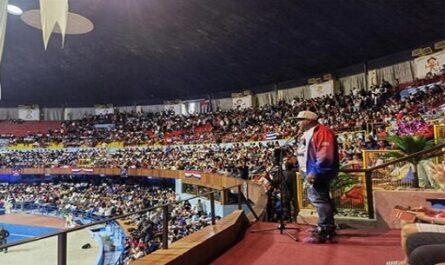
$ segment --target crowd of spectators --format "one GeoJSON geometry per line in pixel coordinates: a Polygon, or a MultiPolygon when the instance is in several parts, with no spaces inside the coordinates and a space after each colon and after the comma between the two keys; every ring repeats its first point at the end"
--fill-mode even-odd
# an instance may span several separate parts
{"type": "MultiPolygon", "coordinates": [[[[221,142],[243,142],[264,139],[264,133],[273,131],[278,138],[294,137],[298,132],[293,114],[302,109],[315,109],[320,116],[320,123],[326,124],[338,131],[360,131],[356,134],[339,135],[338,139],[341,145],[340,154],[343,163],[358,167],[361,160],[361,149],[388,149],[389,145],[385,140],[387,134],[396,134],[403,135],[416,133],[428,137],[432,137],[432,125],[421,116],[438,115],[439,110],[435,108],[443,102],[445,87],[442,83],[434,83],[408,96],[401,100],[386,81],[382,86],[374,88],[368,91],[353,89],[350,95],[333,95],[307,100],[296,98],[289,104],[282,102],[275,106],[267,106],[243,110],[219,111],[188,116],[181,116],[170,113],[119,113],[106,115],[88,116],[81,120],[62,123],[60,130],[50,131],[46,134],[38,134],[27,137],[30,142],[62,142],[67,146],[96,146],[100,143],[118,141],[123,141],[129,145],[145,144],[149,147],[130,147],[110,150],[105,148],[85,149],[75,149],[12,151],[0,152],[0,168],[27,168],[80,167],[78,166],[117,168],[157,168],[164,169],[197,170],[235,175],[239,174],[241,165],[244,161],[253,172],[271,167],[273,149],[277,147],[277,142],[249,144],[236,143],[232,144],[217,144],[221,142]],[[168,146],[164,147],[151,145],[165,142],[178,144],[210,142],[212,144],[168,146]],[[369,124],[374,124],[369,135],[365,132],[369,124]]],[[[22,141],[18,138],[13,138],[13,144],[22,141]]]]}
{"type": "MultiPolygon", "coordinates": [[[[137,184],[113,183],[107,178],[102,178],[98,181],[74,181],[67,178],[62,178],[52,182],[38,183],[0,184],[0,206],[13,205],[32,204],[37,207],[48,209],[55,208],[63,215],[74,214],[78,216],[81,212],[84,216],[109,217],[131,213],[155,206],[177,201],[177,196],[173,189],[149,185],[137,184]]],[[[127,260],[136,259],[157,249],[162,246],[161,236],[162,232],[162,210],[158,209],[142,214],[131,215],[125,222],[134,227],[126,240],[125,245],[127,260]]],[[[210,224],[211,220],[208,213],[204,211],[202,204],[193,206],[188,201],[184,201],[173,206],[170,212],[168,239],[170,243],[190,234],[210,224]]]]}
{"type": "Polygon", "coordinates": [[[31,134],[26,137],[10,137],[11,144],[26,143],[44,147],[50,143],[62,143],[66,147],[94,147],[113,142],[123,142],[126,146],[145,145],[192,144],[238,142],[266,140],[268,133],[272,133],[276,139],[284,139],[294,136],[298,130],[294,116],[301,110],[312,109],[319,114],[320,122],[329,126],[336,132],[360,130],[365,129],[371,124],[377,124],[390,125],[404,133],[409,133],[420,127],[425,135],[430,135],[431,128],[423,124],[421,115],[430,116],[443,101],[445,91],[443,82],[434,83],[402,99],[397,91],[386,81],[379,86],[366,91],[354,88],[349,95],[339,94],[309,99],[295,98],[289,103],[282,101],[275,105],[270,105],[254,108],[219,111],[189,115],[177,115],[173,112],[144,113],[136,112],[85,116],[82,120],[67,121],[62,123],[59,129],[46,132],[31,134]],[[404,117],[413,115],[414,123],[404,117]]]}
{"type": "MultiPolygon", "coordinates": [[[[337,132],[350,131],[361,131],[354,134],[339,134],[341,162],[353,168],[360,168],[362,164],[361,150],[366,149],[390,149],[390,145],[385,139],[387,134],[407,135],[415,133],[432,138],[432,126],[423,118],[440,116],[436,107],[444,103],[445,87],[443,83],[435,83],[402,99],[389,84],[385,83],[368,91],[353,89],[350,95],[333,95],[310,99],[295,98],[290,103],[280,102],[276,105],[242,110],[218,111],[187,116],[177,115],[171,112],[149,113],[118,113],[105,115],[87,116],[81,120],[63,122],[60,129],[31,135],[25,138],[11,137],[11,144],[30,143],[44,148],[48,143],[62,143],[66,147],[96,147],[100,148],[47,149],[34,149],[23,151],[3,150],[0,154],[0,168],[76,168],[80,167],[97,168],[195,170],[241,176],[246,166],[252,174],[266,173],[274,166],[274,150],[280,145],[277,141],[246,143],[241,142],[266,140],[266,133],[273,132],[278,140],[296,136],[298,132],[295,115],[299,110],[312,109],[320,115],[319,122],[327,125],[337,132]],[[110,149],[100,147],[102,143],[123,142],[129,147],[110,149]],[[371,134],[365,133],[371,123],[374,127],[371,134]]],[[[81,211],[100,216],[114,216],[133,212],[156,205],[176,201],[176,195],[172,189],[150,188],[129,184],[73,182],[66,181],[54,183],[0,185],[0,203],[32,202],[38,205],[53,206],[66,211],[81,211]]],[[[136,259],[159,248],[161,244],[158,235],[162,228],[161,211],[156,210],[143,215],[134,215],[128,221],[136,226],[126,242],[127,260],[136,259]]],[[[173,242],[209,224],[211,218],[199,207],[193,207],[187,202],[181,202],[171,210],[169,224],[169,241],[173,242]]],[[[291,142],[289,148],[294,150],[296,142],[291,142]]]]}
{"type": "Polygon", "coordinates": [[[270,168],[273,163],[273,151],[279,146],[278,142],[271,142],[263,143],[259,142],[248,144],[237,143],[229,145],[193,145],[173,147],[136,147],[117,149],[113,150],[101,148],[80,149],[70,150],[66,149],[60,150],[45,150],[11,151],[0,153],[0,168],[76,168],[80,167],[97,168],[112,168],[131,169],[135,168],[156,169],[185,170],[199,170],[205,172],[209,172],[233,175],[240,175],[245,161],[253,172],[257,172],[270,168]]]}

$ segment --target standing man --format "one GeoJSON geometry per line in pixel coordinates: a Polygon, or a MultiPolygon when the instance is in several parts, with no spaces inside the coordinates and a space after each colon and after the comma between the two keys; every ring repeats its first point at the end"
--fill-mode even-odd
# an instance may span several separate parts
{"type": "MultiPolygon", "coordinates": [[[[7,238],[8,238],[10,234],[7,230],[2,227],[4,226],[0,226],[0,246],[3,245],[7,244],[7,238]]],[[[8,249],[6,248],[2,249],[0,249],[0,251],[1,253],[4,249],[4,253],[7,253],[8,249]]]]}
{"type": "Polygon", "coordinates": [[[300,170],[305,178],[305,182],[308,187],[307,191],[309,199],[316,209],[318,214],[318,228],[313,232],[311,236],[304,239],[304,242],[318,244],[328,241],[335,242],[334,236],[335,234],[334,211],[333,203],[330,194],[330,186],[333,179],[337,176],[339,169],[339,161],[337,141],[334,132],[327,127],[317,122],[318,116],[314,112],[308,111],[300,111],[297,116],[299,129],[303,134],[299,140],[297,155],[300,170]]]}

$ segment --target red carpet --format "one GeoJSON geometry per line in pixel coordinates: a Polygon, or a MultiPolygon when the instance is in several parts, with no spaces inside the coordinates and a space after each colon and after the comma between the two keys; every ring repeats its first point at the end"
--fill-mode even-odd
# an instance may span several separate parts
{"type": "MultiPolygon", "coordinates": [[[[389,260],[403,259],[404,256],[400,246],[400,230],[360,230],[350,229],[338,230],[338,244],[330,244],[312,245],[293,241],[286,234],[281,235],[278,229],[276,231],[255,233],[247,231],[243,240],[226,252],[211,264],[217,265],[238,264],[243,265],[250,264],[280,265],[284,264],[307,265],[343,265],[347,264],[360,265],[383,265],[389,260]]],[[[269,228],[277,226],[273,223],[258,223],[251,226],[249,230],[269,228]]],[[[309,233],[302,230],[299,235],[300,241],[309,233]]],[[[297,233],[292,230],[288,230],[293,234],[297,233]]],[[[308,227],[302,227],[304,230],[308,227]]]]}

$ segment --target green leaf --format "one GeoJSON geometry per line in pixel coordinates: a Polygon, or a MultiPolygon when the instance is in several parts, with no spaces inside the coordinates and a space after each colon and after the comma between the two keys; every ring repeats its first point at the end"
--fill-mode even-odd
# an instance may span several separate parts
{"type": "Polygon", "coordinates": [[[395,147],[405,154],[403,155],[408,155],[416,153],[430,148],[435,144],[432,140],[428,141],[425,137],[419,136],[415,136],[411,135],[403,136],[392,135],[387,137],[387,140],[395,145],[395,147]]]}

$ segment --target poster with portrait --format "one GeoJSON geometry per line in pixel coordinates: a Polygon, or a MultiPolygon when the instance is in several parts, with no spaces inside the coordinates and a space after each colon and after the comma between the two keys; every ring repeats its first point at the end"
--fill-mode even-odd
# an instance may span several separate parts
{"type": "Polygon", "coordinates": [[[428,75],[426,74],[436,75],[441,73],[444,69],[443,70],[445,63],[445,50],[439,52],[424,56],[417,58],[414,60],[415,68],[415,74],[416,78],[422,79],[426,77],[428,75]]]}
{"type": "Polygon", "coordinates": [[[183,104],[165,104],[164,106],[164,110],[169,112],[171,111],[178,115],[182,114],[181,113],[181,105],[183,104]]]}
{"type": "Polygon", "coordinates": [[[368,71],[368,88],[370,88],[374,86],[377,86],[378,85],[377,76],[377,72],[375,69],[373,70],[368,71]]]}
{"type": "Polygon", "coordinates": [[[109,104],[105,105],[101,105],[97,104],[99,105],[95,105],[95,115],[102,115],[113,114],[114,112],[114,110],[113,105],[109,104]]]}
{"type": "Polygon", "coordinates": [[[311,98],[315,98],[320,97],[327,95],[331,95],[334,94],[334,80],[330,80],[322,83],[316,84],[314,84],[309,86],[310,90],[310,94],[311,98]]]}
{"type": "Polygon", "coordinates": [[[191,115],[201,113],[205,113],[210,111],[209,104],[210,106],[210,100],[206,99],[194,99],[196,100],[191,100],[183,101],[181,104],[181,114],[184,115],[191,115]]]}
{"type": "Polygon", "coordinates": [[[232,98],[232,100],[233,106],[232,104],[233,109],[246,109],[252,107],[253,97],[252,95],[246,95],[248,96],[236,97],[232,98]]]}
{"type": "Polygon", "coordinates": [[[19,119],[27,121],[36,121],[40,120],[40,109],[38,105],[19,105],[18,108],[18,113],[19,119]]]}

